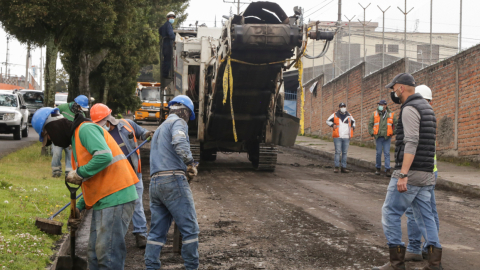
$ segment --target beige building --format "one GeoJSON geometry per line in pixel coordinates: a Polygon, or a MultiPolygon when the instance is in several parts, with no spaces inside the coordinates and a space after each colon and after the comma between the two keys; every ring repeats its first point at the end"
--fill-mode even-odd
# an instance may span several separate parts
{"type": "MultiPolygon", "coordinates": [[[[364,29],[361,23],[352,21],[349,28],[348,22],[342,22],[342,27],[337,38],[332,41],[329,50],[325,56],[314,60],[303,58],[303,64],[305,71],[305,79],[313,77],[312,67],[315,66],[315,75],[322,74],[324,64],[326,69],[331,69],[330,73],[333,73],[332,64],[335,52],[336,57],[335,66],[335,73],[337,75],[362,62],[365,55],[367,56],[367,63],[371,62],[371,69],[380,68],[387,65],[396,60],[404,57],[404,33],[402,28],[395,32],[389,31],[385,31],[383,50],[385,54],[385,60],[382,64],[382,28],[378,26],[378,22],[370,22],[365,28],[365,48],[364,45],[364,29]]],[[[432,38],[432,58],[430,63],[430,33],[411,32],[407,32],[407,50],[406,54],[409,60],[418,62],[420,66],[432,64],[452,56],[458,52],[458,34],[454,33],[433,33],[432,38]]],[[[307,47],[307,54],[312,56],[317,55],[322,51],[325,43],[322,41],[315,41],[309,40],[307,47]]],[[[324,21],[319,24],[319,28],[334,31],[336,22],[330,21],[324,21]]],[[[315,31],[315,23],[309,23],[312,27],[311,31],[315,31]]],[[[328,70],[324,70],[327,75],[328,70]]]]}

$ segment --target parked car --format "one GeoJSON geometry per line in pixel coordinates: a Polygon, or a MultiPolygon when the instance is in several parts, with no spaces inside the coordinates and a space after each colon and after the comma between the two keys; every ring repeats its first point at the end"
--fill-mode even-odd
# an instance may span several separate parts
{"type": "Polygon", "coordinates": [[[44,92],[39,90],[21,90],[20,93],[21,93],[26,104],[27,108],[29,112],[28,121],[28,123],[31,123],[31,118],[32,120],[33,115],[36,111],[44,106],[44,92]]]}
{"type": "Polygon", "coordinates": [[[14,140],[21,140],[22,137],[28,137],[29,130],[28,123],[28,118],[29,112],[26,105],[22,95],[19,91],[15,90],[0,90],[0,134],[13,134],[14,140]]]}
{"type": "Polygon", "coordinates": [[[68,93],[60,92],[55,94],[55,106],[57,107],[62,104],[67,103],[67,101],[68,93]]]}

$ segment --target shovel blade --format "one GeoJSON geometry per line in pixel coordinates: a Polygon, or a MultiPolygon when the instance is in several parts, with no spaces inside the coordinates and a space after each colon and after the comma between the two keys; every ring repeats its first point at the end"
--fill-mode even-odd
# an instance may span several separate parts
{"type": "Polygon", "coordinates": [[[77,256],[73,259],[73,261],[71,256],[60,256],[58,258],[55,270],[87,270],[87,265],[88,267],[87,261],[77,256]]]}

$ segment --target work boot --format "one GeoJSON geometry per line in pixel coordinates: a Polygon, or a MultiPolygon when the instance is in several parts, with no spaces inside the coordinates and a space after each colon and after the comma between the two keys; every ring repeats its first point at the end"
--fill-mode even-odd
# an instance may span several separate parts
{"type": "Polygon", "coordinates": [[[334,173],[338,173],[340,170],[340,168],[339,167],[335,167],[334,169],[334,173]]]}
{"type": "Polygon", "coordinates": [[[341,173],[349,173],[350,171],[345,168],[342,167],[341,169],[341,173]]]}
{"type": "Polygon", "coordinates": [[[391,177],[392,173],[391,174],[391,169],[386,169],[386,177],[391,177]]]}
{"type": "Polygon", "coordinates": [[[57,172],[52,172],[52,176],[53,178],[57,178],[61,177],[61,172],[55,171],[57,172]]]}
{"type": "Polygon", "coordinates": [[[405,261],[423,261],[423,259],[424,259],[422,255],[410,252],[407,251],[405,257],[405,261]]]}
{"type": "Polygon", "coordinates": [[[147,243],[147,238],[143,235],[139,233],[136,233],[135,236],[136,242],[136,246],[139,248],[145,248],[147,243]]]}
{"type": "Polygon", "coordinates": [[[443,270],[443,268],[441,264],[442,250],[441,248],[437,248],[433,246],[429,246],[428,249],[428,265],[421,269],[424,270],[443,270]]]}
{"type": "Polygon", "coordinates": [[[380,168],[376,168],[375,175],[380,175],[381,171],[380,173],[380,168]]]}
{"type": "Polygon", "coordinates": [[[373,270],[405,270],[405,257],[406,249],[405,247],[397,246],[399,247],[389,248],[390,260],[388,263],[380,267],[375,267],[371,269],[373,270]]]}

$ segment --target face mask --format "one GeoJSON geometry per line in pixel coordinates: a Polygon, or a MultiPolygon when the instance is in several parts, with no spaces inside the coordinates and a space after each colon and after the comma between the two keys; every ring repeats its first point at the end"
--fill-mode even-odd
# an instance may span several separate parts
{"type": "Polygon", "coordinates": [[[173,24],[175,20],[173,19],[169,19],[169,21],[172,25],[173,24]]]}
{"type": "Polygon", "coordinates": [[[395,92],[391,92],[391,99],[394,103],[398,104],[402,104],[401,103],[400,99],[395,92]]]}
{"type": "Polygon", "coordinates": [[[378,106],[378,110],[381,111],[383,111],[384,107],[382,106],[378,106]]]}
{"type": "Polygon", "coordinates": [[[339,110],[343,113],[344,113],[348,110],[344,107],[339,110]]]}
{"type": "Polygon", "coordinates": [[[105,124],[104,126],[103,124],[103,128],[108,132],[110,129],[110,127],[105,124]]]}

